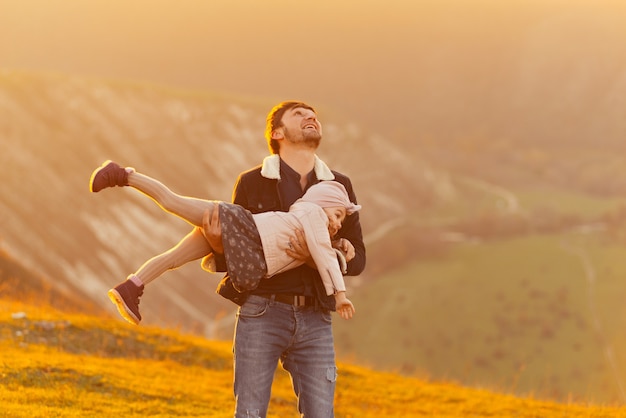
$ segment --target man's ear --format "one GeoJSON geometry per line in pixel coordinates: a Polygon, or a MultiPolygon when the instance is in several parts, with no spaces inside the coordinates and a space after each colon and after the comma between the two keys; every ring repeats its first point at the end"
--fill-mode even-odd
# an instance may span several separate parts
{"type": "Polygon", "coordinates": [[[275,140],[283,139],[284,137],[284,135],[281,128],[276,128],[278,129],[273,130],[271,134],[271,138],[275,140]]]}

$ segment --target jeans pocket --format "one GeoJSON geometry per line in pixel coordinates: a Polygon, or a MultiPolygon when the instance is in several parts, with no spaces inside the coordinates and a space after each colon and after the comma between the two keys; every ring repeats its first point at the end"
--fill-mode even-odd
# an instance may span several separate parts
{"type": "Polygon", "coordinates": [[[331,312],[327,311],[323,311],[321,314],[321,318],[323,322],[330,324],[332,323],[332,317],[331,312]]]}
{"type": "Polygon", "coordinates": [[[253,318],[262,316],[266,313],[268,305],[268,301],[260,301],[256,298],[250,297],[239,309],[238,315],[242,317],[253,318]]]}

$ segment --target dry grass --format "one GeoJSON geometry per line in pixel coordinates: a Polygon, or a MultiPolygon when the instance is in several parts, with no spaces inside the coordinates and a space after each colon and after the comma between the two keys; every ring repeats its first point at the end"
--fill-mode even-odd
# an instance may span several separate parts
{"type": "MultiPolygon", "coordinates": [[[[3,354],[0,372],[0,395],[3,417],[32,417],[187,416],[220,417],[232,416],[233,405],[230,343],[212,341],[171,330],[126,325],[120,320],[60,311],[50,307],[29,305],[0,300],[0,350],[3,354]]],[[[496,394],[484,390],[470,389],[447,383],[434,383],[389,373],[382,373],[347,364],[339,364],[340,377],[336,399],[336,417],[547,417],[626,417],[626,408],[551,403],[496,394]]],[[[287,375],[281,369],[277,373],[268,417],[297,417],[294,398],[287,375]]]]}

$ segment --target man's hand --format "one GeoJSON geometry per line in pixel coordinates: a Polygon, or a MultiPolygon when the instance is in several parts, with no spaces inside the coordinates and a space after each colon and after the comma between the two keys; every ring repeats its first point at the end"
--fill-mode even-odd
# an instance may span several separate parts
{"type": "Polygon", "coordinates": [[[351,261],[355,256],[355,249],[353,245],[352,245],[350,241],[344,238],[339,239],[332,242],[333,248],[337,249],[343,253],[345,257],[347,262],[351,261]]]}
{"type": "Polygon", "coordinates": [[[286,253],[291,257],[295,259],[303,262],[313,268],[316,268],[315,264],[308,249],[308,246],[303,231],[298,228],[295,232],[295,236],[290,237],[289,244],[289,248],[286,249],[286,253]]]}
{"type": "Polygon", "coordinates": [[[203,226],[202,231],[207,241],[215,253],[223,254],[223,247],[221,231],[221,225],[219,219],[219,209],[217,204],[213,206],[213,210],[208,209],[204,212],[203,219],[203,226]]]}

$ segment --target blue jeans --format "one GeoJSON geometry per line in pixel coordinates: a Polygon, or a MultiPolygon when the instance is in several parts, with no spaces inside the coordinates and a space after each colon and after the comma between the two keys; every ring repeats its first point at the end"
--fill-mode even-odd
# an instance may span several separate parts
{"type": "Polygon", "coordinates": [[[330,313],[310,307],[297,307],[252,295],[238,310],[234,344],[234,391],[236,403],[235,418],[266,417],[273,378],[279,361],[290,374],[293,386],[298,402],[298,409],[302,417],[311,418],[332,418],[334,414],[334,389],[337,375],[330,313]]]}

